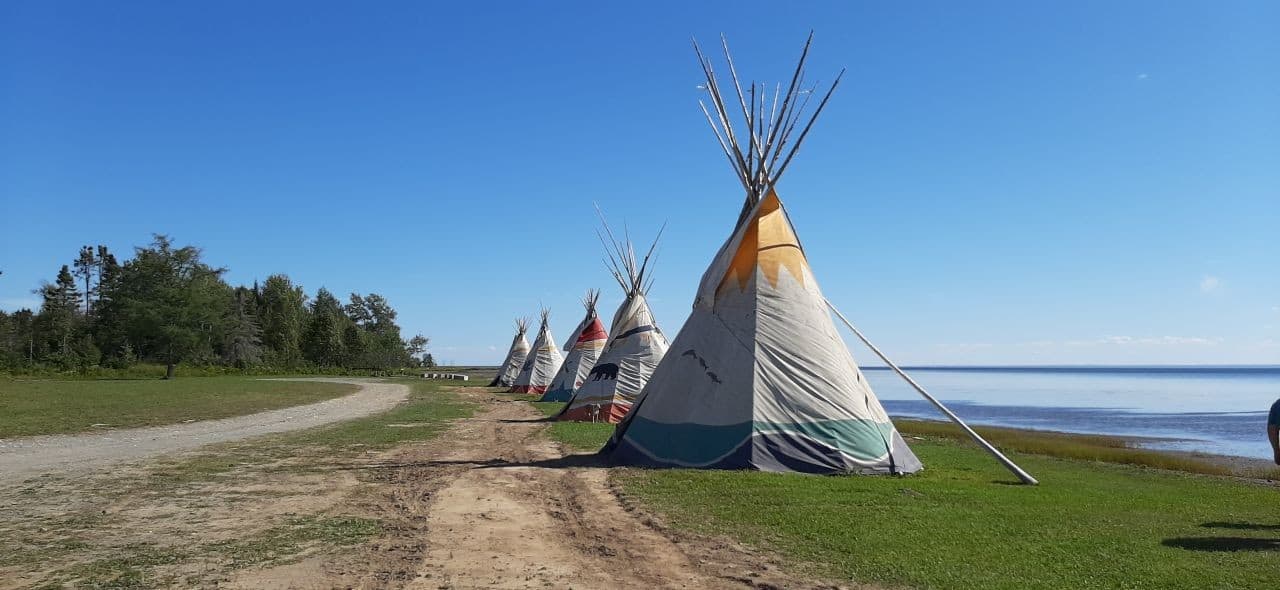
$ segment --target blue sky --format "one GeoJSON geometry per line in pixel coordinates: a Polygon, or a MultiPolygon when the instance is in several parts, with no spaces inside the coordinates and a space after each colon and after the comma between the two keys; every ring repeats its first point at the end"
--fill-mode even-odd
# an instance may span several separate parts
{"type": "Polygon", "coordinates": [[[779,188],[826,294],[888,353],[905,363],[1279,363],[1280,359],[1280,30],[1280,4],[1272,2],[814,3],[783,11],[777,3],[377,3],[12,3],[0,10],[0,309],[33,304],[31,291],[89,242],[126,252],[158,231],[199,246],[239,284],[284,271],[309,290],[382,292],[398,308],[405,334],[426,333],[439,361],[497,363],[511,337],[511,318],[551,305],[558,339],[580,319],[579,295],[589,287],[602,287],[609,312],[621,298],[602,265],[592,201],[643,240],[668,221],[651,297],[660,323],[673,336],[687,314],[699,277],[735,219],[742,196],[697,107],[700,73],[688,41],[694,34],[706,44],[727,33],[742,75],[771,82],[787,76],[807,32],[817,30],[809,75],[824,78],[847,66],[847,77],[779,188]]]}

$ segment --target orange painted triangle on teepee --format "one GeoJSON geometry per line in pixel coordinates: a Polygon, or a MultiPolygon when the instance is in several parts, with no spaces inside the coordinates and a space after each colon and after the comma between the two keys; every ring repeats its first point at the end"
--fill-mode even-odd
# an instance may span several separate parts
{"type": "Polygon", "coordinates": [[[730,284],[736,282],[740,290],[744,290],[758,267],[772,287],[777,288],[779,268],[785,267],[794,279],[804,285],[804,269],[808,267],[805,258],[776,193],[772,189],[758,207],[755,217],[748,221],[742,240],[724,277],[717,288],[717,295],[730,284]]]}

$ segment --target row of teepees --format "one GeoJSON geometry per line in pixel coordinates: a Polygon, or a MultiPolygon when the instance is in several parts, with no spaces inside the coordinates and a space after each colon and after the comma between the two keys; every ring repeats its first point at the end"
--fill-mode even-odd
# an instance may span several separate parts
{"type": "MultiPolygon", "coordinates": [[[[577,388],[561,415],[562,419],[621,421],[603,452],[616,464],[825,473],[908,474],[923,467],[891,421],[835,328],[831,313],[838,313],[823,296],[799,239],[775,187],[842,78],[836,76],[803,126],[799,126],[810,100],[818,94],[804,79],[811,34],[788,85],[771,87],[753,82],[744,91],[723,38],[722,43],[737,102],[726,103],[711,62],[694,42],[712,106],[701,106],[746,195],[734,228],[703,274],[690,316],[670,346],[656,326],[645,300],[647,255],[638,261],[630,244],[611,239],[611,269],[627,295],[612,324],[608,342],[590,372],[581,372],[590,355],[583,351],[571,368],[577,388]]],[[[1037,482],[969,429],[848,324],[855,334],[916,389],[958,423],[1027,484],[1037,482]]],[[[521,331],[495,383],[500,383],[525,356],[524,323],[518,323],[521,331]]],[[[543,399],[562,400],[571,389],[566,378],[543,399]]],[[[538,343],[549,343],[545,311],[538,343]]],[[[575,348],[588,329],[579,325],[575,348]]],[[[588,302],[588,321],[594,319],[594,306],[588,302]]],[[[595,343],[604,335],[591,328],[595,343]]]]}
{"type": "Polygon", "coordinates": [[[508,386],[511,392],[543,395],[540,401],[561,401],[567,403],[557,419],[619,423],[639,395],[668,349],[666,337],[657,326],[645,296],[652,283],[648,270],[658,238],[641,260],[628,240],[618,240],[605,223],[609,269],[624,292],[624,300],[614,315],[610,330],[606,331],[596,312],[600,292],[591,289],[583,300],[586,314],[564,346],[569,355],[563,360],[552,339],[547,322],[549,314],[544,308],[539,334],[531,349],[526,338],[527,320],[517,319],[517,333],[510,350],[491,386],[508,386]]]}

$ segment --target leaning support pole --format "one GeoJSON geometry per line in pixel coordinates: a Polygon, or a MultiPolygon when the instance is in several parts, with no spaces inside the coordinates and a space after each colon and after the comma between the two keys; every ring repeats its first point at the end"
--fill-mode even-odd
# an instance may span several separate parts
{"type": "Polygon", "coordinates": [[[990,453],[1002,464],[1019,478],[1026,485],[1038,485],[1038,481],[1008,458],[971,428],[895,364],[891,361],[860,332],[829,300],[824,300],[827,305],[844,324],[851,331],[872,351],[895,372],[911,385],[918,392],[959,426],[976,442],[990,453]]]}

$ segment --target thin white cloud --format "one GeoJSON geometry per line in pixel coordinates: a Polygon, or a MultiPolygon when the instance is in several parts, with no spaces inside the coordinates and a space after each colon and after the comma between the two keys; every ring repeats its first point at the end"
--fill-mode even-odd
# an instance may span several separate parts
{"type": "Polygon", "coordinates": [[[990,343],[978,342],[961,342],[959,343],[944,343],[936,344],[934,347],[945,350],[971,350],[988,349],[994,347],[994,345],[990,343]]]}
{"type": "Polygon", "coordinates": [[[1201,280],[1199,284],[1200,291],[1204,293],[1213,293],[1219,291],[1222,286],[1222,282],[1218,277],[1205,275],[1201,280]]]}
{"type": "Polygon", "coordinates": [[[1150,76],[1146,73],[1138,73],[1136,77],[1137,80],[1147,80],[1150,76]]]}
{"type": "MultiPolygon", "coordinates": [[[[1151,336],[1139,337],[1119,335],[1114,335],[1095,339],[1085,340],[1068,340],[1061,343],[1065,347],[1115,346],[1214,346],[1222,343],[1223,339],[1219,337],[1169,336],[1151,336]]],[[[1042,341],[1027,343],[1026,346],[1048,346],[1056,343],[1042,341]]]]}

